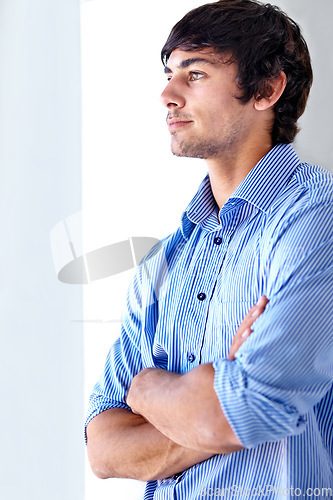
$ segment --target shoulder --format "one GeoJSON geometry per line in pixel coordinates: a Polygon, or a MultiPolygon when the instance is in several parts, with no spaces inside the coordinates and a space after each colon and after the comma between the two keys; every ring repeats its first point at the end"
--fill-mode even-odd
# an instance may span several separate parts
{"type": "Polygon", "coordinates": [[[321,166],[313,165],[306,163],[301,163],[294,173],[293,180],[299,187],[303,191],[303,195],[308,204],[313,204],[325,202],[329,203],[333,201],[333,174],[321,166]]]}
{"type": "Polygon", "coordinates": [[[268,211],[266,220],[267,222],[266,226],[275,232],[278,228],[282,229],[298,219],[302,219],[303,223],[307,221],[315,220],[317,215],[323,217],[328,221],[333,214],[333,174],[322,167],[310,165],[306,163],[302,163],[297,166],[286,187],[280,195],[276,199],[268,211]]]}
{"type": "Polygon", "coordinates": [[[333,175],[322,167],[302,163],[298,165],[285,189],[276,199],[266,215],[266,220],[262,236],[262,248],[268,259],[277,254],[280,259],[290,259],[290,254],[298,259],[323,244],[327,244],[333,240],[333,175]]]}
{"type": "Polygon", "coordinates": [[[181,257],[185,248],[187,241],[182,232],[181,227],[180,226],[177,230],[158,241],[144,256],[140,262],[137,269],[136,276],[137,285],[138,285],[145,290],[149,290],[155,294],[158,289],[165,283],[167,278],[174,268],[181,257]]]}
{"type": "Polygon", "coordinates": [[[172,262],[177,256],[179,252],[186,244],[186,240],[183,235],[180,226],[177,230],[160,240],[148,251],[140,262],[140,266],[144,266],[148,265],[151,267],[159,267],[166,259],[170,266],[172,262]]]}

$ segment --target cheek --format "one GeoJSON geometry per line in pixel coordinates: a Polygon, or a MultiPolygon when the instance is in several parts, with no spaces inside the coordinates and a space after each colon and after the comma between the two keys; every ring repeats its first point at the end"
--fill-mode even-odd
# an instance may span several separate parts
{"type": "Polygon", "coordinates": [[[229,107],[226,102],[215,102],[215,106],[211,108],[209,115],[208,126],[213,129],[217,130],[221,130],[229,127],[234,123],[235,117],[235,110],[229,107]]]}
{"type": "Polygon", "coordinates": [[[193,113],[196,117],[198,127],[208,130],[214,129],[217,130],[229,127],[237,121],[239,116],[243,114],[243,107],[238,100],[234,98],[232,93],[225,90],[221,93],[221,86],[213,86],[209,88],[206,87],[204,92],[199,92],[195,95],[193,95],[193,104],[195,101],[195,106],[193,109],[193,113]]]}
{"type": "Polygon", "coordinates": [[[207,108],[210,112],[211,116],[219,120],[223,119],[223,122],[227,118],[234,116],[237,111],[238,106],[239,108],[239,103],[234,101],[235,99],[224,93],[215,92],[215,94],[213,89],[211,93],[213,98],[210,102],[206,104],[207,108]]]}

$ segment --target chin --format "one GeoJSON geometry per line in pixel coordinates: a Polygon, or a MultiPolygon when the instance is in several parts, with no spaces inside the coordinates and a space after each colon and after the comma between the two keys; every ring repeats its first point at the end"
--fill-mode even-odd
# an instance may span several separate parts
{"type": "Polygon", "coordinates": [[[173,155],[180,157],[184,157],[202,159],[207,160],[219,156],[220,151],[221,150],[211,143],[202,143],[198,144],[182,144],[177,146],[172,146],[171,149],[173,155]]]}

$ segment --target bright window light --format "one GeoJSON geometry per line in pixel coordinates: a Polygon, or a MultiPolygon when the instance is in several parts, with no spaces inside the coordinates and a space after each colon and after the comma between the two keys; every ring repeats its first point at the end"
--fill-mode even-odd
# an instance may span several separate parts
{"type": "MultiPolygon", "coordinates": [[[[84,239],[83,246],[86,254],[135,237],[163,238],[178,228],[181,215],[206,173],[205,165],[200,161],[173,157],[170,151],[170,140],[165,121],[166,112],[158,100],[166,82],[160,57],[160,51],[172,26],[188,11],[203,2],[171,0],[164,6],[152,0],[139,2],[131,1],[114,3],[109,0],[91,0],[81,4],[82,66],[83,214],[84,239]]],[[[127,288],[135,269],[129,269],[120,273],[93,281],[84,287],[85,375],[85,398],[86,402],[102,370],[108,349],[119,335],[121,315],[124,307],[127,288]]],[[[136,481],[119,479],[101,481],[94,476],[87,461],[85,486],[86,490],[85,500],[108,500],[112,499],[137,500],[142,497],[144,484],[136,481]]]]}

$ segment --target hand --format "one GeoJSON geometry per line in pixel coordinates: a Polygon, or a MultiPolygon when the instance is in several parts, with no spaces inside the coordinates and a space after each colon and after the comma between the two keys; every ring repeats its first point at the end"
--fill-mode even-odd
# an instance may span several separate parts
{"type": "Polygon", "coordinates": [[[239,348],[252,332],[251,327],[254,322],[263,312],[266,306],[269,301],[266,296],[263,295],[255,305],[250,309],[248,313],[244,318],[237,331],[234,337],[228,354],[227,359],[234,361],[235,359],[235,355],[239,348]]]}
{"type": "Polygon", "coordinates": [[[154,377],[154,383],[159,383],[159,375],[171,377],[177,375],[170,372],[164,371],[154,368],[145,368],[140,372],[133,378],[130,386],[126,395],[126,403],[131,409],[132,413],[139,415],[143,415],[138,407],[141,407],[143,401],[150,397],[148,393],[152,377],[154,377]]]}

